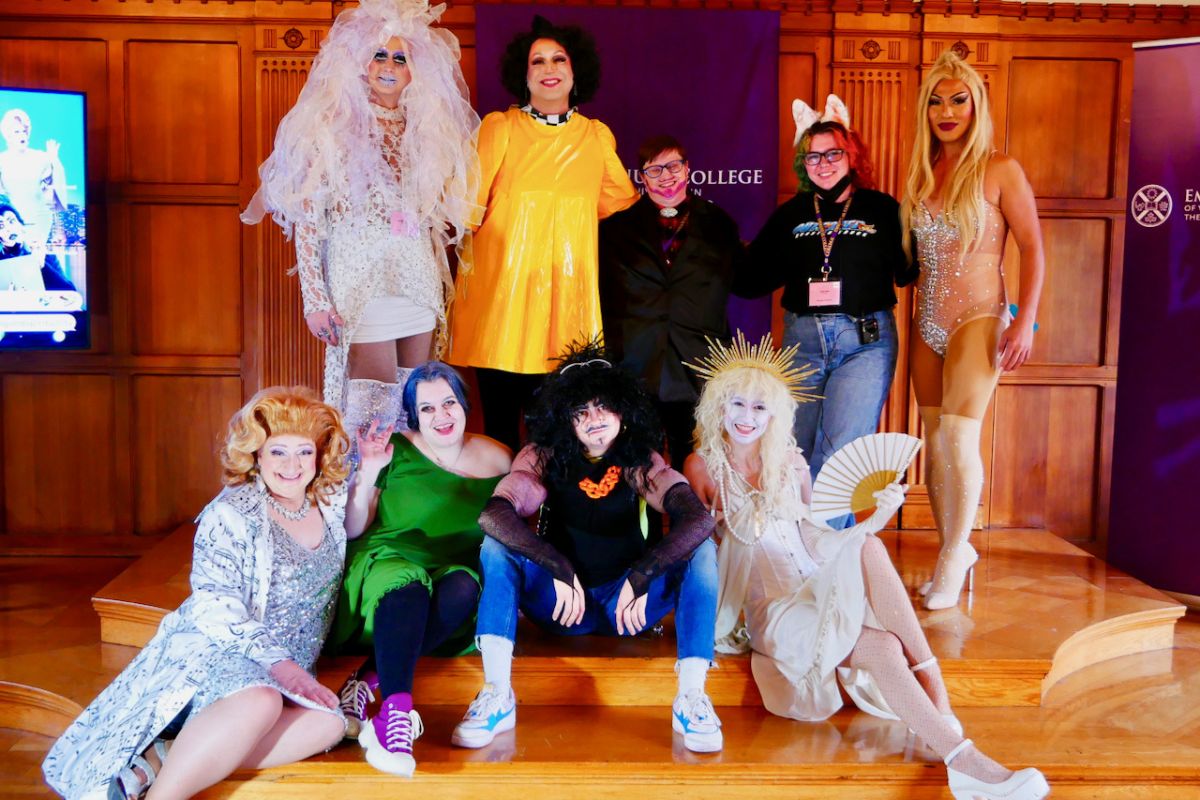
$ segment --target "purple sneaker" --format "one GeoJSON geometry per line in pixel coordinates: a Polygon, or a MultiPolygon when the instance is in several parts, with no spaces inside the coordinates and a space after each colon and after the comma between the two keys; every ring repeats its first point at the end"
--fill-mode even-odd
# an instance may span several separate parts
{"type": "Polygon", "coordinates": [[[423,724],[419,715],[412,707],[412,699],[410,693],[395,693],[384,700],[378,714],[363,729],[358,741],[365,748],[367,762],[381,771],[410,778],[415,768],[415,760],[413,756],[413,743],[423,732],[423,724]]]}

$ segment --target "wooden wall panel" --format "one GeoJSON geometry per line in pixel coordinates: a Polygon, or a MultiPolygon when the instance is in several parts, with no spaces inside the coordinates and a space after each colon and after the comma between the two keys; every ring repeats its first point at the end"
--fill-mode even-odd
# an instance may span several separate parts
{"type": "MultiPolygon", "coordinates": [[[[304,384],[315,387],[322,386],[323,346],[310,334],[304,321],[299,280],[296,276],[287,274],[296,262],[295,248],[275,223],[268,218],[257,227],[262,291],[262,332],[260,352],[263,372],[263,385],[304,384]]],[[[312,57],[300,56],[285,57],[268,56],[258,58],[257,70],[258,90],[257,162],[261,163],[271,152],[276,129],[280,121],[294,103],[308,75],[312,57]]]]}
{"type": "MultiPolygon", "coordinates": [[[[799,186],[799,179],[794,170],[794,149],[793,144],[795,129],[792,113],[792,99],[800,99],[813,105],[823,102],[823,98],[818,99],[817,77],[818,71],[816,52],[786,52],[781,54],[779,62],[779,160],[778,164],[779,186],[779,197],[781,201],[795,194],[799,186]]],[[[752,238],[755,232],[746,230],[742,235],[747,239],[752,238]]]]}
{"type": "Polygon", "coordinates": [[[218,449],[223,440],[228,420],[242,402],[241,380],[235,377],[141,376],[133,378],[133,413],[137,423],[134,442],[135,513],[137,529],[146,532],[163,532],[195,516],[221,487],[218,449]]]}
{"type": "Polygon", "coordinates": [[[1047,527],[1063,538],[1086,541],[1094,538],[1097,525],[1096,513],[1101,464],[1099,440],[1103,390],[1094,386],[1000,386],[995,401],[996,450],[991,473],[991,525],[1001,527],[1047,527]]]}
{"type": "MultiPolygon", "coordinates": [[[[0,38],[0,85],[62,90],[81,91],[87,93],[88,180],[99,180],[106,172],[108,145],[108,129],[104,112],[108,106],[108,63],[106,42],[96,39],[61,38],[57,39],[33,38],[0,38]]],[[[81,176],[67,175],[68,181],[73,183],[82,180],[81,176]]]]}
{"type": "Polygon", "coordinates": [[[1114,194],[1114,170],[1119,102],[1119,61],[1106,59],[1068,59],[1014,58],[1009,66],[1009,93],[1008,118],[1020,123],[1008,126],[1007,151],[1021,162],[1038,196],[1061,198],[1108,198],[1114,194]]]}
{"type": "MultiPolygon", "coordinates": [[[[1039,311],[1039,327],[1029,364],[1050,365],[1098,366],[1103,365],[1105,328],[1108,318],[1106,305],[1109,250],[1112,239],[1112,224],[1104,218],[1053,217],[1043,214],[1041,222],[1048,268],[1039,311]]],[[[1015,302],[1019,296],[1019,252],[1010,235],[1006,248],[1004,266],[1007,290],[1010,301],[1015,302]]]]}
{"type": "Polygon", "coordinates": [[[845,101],[850,112],[852,124],[869,147],[879,189],[894,195],[900,195],[909,155],[901,132],[906,126],[910,116],[911,96],[916,93],[911,70],[902,68],[842,68],[835,70],[834,92],[845,101]]]}
{"type": "Polygon", "coordinates": [[[141,355],[164,354],[189,355],[239,355],[242,351],[242,274],[240,252],[241,225],[236,205],[138,204],[130,208],[130,232],[134,326],[134,352],[141,355]]]}
{"type": "Polygon", "coordinates": [[[112,425],[102,423],[114,416],[114,381],[105,375],[7,374],[2,378],[4,511],[5,532],[14,533],[40,533],[105,534],[116,529],[115,489],[116,475],[116,444],[112,425]]]}
{"type": "Polygon", "coordinates": [[[241,179],[240,54],[236,44],[180,41],[129,41],[126,54],[128,95],[126,105],[129,151],[130,177],[134,182],[235,185],[241,179]]]}

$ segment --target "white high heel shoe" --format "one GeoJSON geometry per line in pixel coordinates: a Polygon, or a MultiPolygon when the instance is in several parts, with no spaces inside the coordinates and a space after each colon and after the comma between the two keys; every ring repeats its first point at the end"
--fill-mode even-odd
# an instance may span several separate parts
{"type": "Polygon", "coordinates": [[[988,783],[953,769],[950,764],[958,755],[973,744],[972,740],[964,738],[943,760],[947,767],[949,789],[955,800],[1040,800],[1049,794],[1050,788],[1043,774],[1035,768],[1027,768],[1014,772],[1007,780],[997,783],[988,783]]]}
{"type": "Polygon", "coordinates": [[[936,587],[931,584],[931,588],[925,596],[924,605],[927,610],[939,610],[956,606],[965,584],[969,595],[973,592],[974,567],[979,557],[977,552],[968,542],[963,542],[953,549],[953,554],[947,557],[945,548],[940,556],[938,566],[940,570],[938,576],[942,582],[936,587]],[[954,577],[946,577],[949,569],[960,570],[954,577]],[[954,558],[964,549],[967,553],[966,557],[954,558]]]}

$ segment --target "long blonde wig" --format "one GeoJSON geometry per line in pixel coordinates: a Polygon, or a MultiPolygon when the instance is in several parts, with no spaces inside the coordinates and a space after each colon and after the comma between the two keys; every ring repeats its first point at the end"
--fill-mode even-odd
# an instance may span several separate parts
{"type": "Polygon", "coordinates": [[[301,386],[287,387],[275,386],[259,391],[231,417],[225,442],[220,453],[223,483],[228,486],[237,486],[254,480],[258,475],[257,454],[269,437],[284,435],[295,435],[312,439],[317,448],[316,475],[308,488],[310,499],[325,503],[350,472],[346,463],[349,441],[337,410],[320,400],[312,389],[301,386]]]}
{"type": "Polygon", "coordinates": [[[709,474],[716,483],[733,478],[724,472],[732,469],[728,457],[729,449],[724,422],[728,403],[736,394],[748,400],[763,399],[771,415],[770,423],[758,442],[762,465],[760,487],[771,508],[778,508],[791,491],[790,484],[793,472],[791,454],[796,445],[792,427],[797,404],[783,382],[769,371],[751,366],[740,366],[721,371],[704,385],[695,414],[697,422],[694,435],[696,450],[704,461],[709,474]]]}
{"type": "Polygon", "coordinates": [[[910,257],[912,220],[919,206],[933,195],[935,188],[933,166],[943,155],[943,146],[933,135],[928,113],[930,99],[938,83],[944,80],[960,80],[965,84],[972,99],[973,115],[971,126],[965,135],[965,146],[962,154],[948,177],[942,192],[942,207],[945,220],[959,231],[963,254],[979,245],[983,235],[984,195],[984,176],[994,149],[994,136],[989,103],[984,83],[978,72],[952,52],[946,51],[935,61],[920,87],[917,101],[914,143],[906,178],[904,197],[901,203],[904,248],[910,257]]]}

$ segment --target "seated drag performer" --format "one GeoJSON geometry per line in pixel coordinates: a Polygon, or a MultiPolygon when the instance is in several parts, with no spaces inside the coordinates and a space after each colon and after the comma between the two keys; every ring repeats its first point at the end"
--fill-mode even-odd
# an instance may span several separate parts
{"type": "Polygon", "coordinates": [[[453,733],[454,745],[481,748],[516,724],[516,702],[510,678],[519,607],[532,622],[555,634],[635,635],[675,609],[679,687],[672,711],[672,725],[689,749],[702,752],[720,751],[723,741],[719,720],[703,687],[712,656],[716,601],[716,561],[712,522],[681,474],[670,468],[655,450],[662,436],[650,399],[632,375],[612,367],[598,346],[588,345],[570,351],[539,389],[528,423],[531,441],[516,457],[512,473],[501,481],[479,520],[486,537],[480,554],[484,585],[476,631],[486,683],[453,733]],[[668,515],[671,532],[653,547],[646,547],[642,503],[668,515]],[[544,537],[536,535],[524,521],[541,507],[544,537]]]}
{"type": "Polygon", "coordinates": [[[477,523],[479,513],[512,463],[509,450],[483,435],[465,433],[468,409],[466,389],[457,371],[435,360],[415,368],[403,389],[403,408],[409,430],[396,434],[373,427],[358,441],[362,466],[351,480],[346,523],[348,539],[346,573],[330,643],[334,649],[364,648],[374,654],[370,662],[344,684],[341,695],[349,735],[358,735],[369,763],[383,771],[411,777],[414,768],[413,743],[423,726],[413,706],[413,682],[418,657],[428,654],[457,655],[473,650],[474,621],[479,597],[478,551],[484,536],[477,523]],[[377,688],[384,698],[378,714],[366,725],[364,714],[377,688]]]}
{"type": "Polygon", "coordinates": [[[669,462],[679,471],[692,448],[693,414],[701,383],[684,365],[706,353],[706,337],[728,339],[726,308],[744,252],[736,222],[717,205],[688,192],[689,172],[686,147],[672,136],[655,136],[642,143],[637,156],[646,192],[635,205],[600,222],[601,305],[606,346],[623,368],[642,378],[650,389],[665,428],[669,462]]]}
{"type": "Polygon", "coordinates": [[[697,371],[708,378],[697,408],[698,451],[689,458],[685,471],[699,495],[719,519],[720,596],[716,634],[719,648],[729,653],[753,649],[752,670],[767,709],[775,714],[807,721],[824,720],[842,707],[838,678],[857,705],[871,714],[904,721],[948,766],[950,791],[957,800],[1037,800],[1050,792],[1043,775],[1033,768],[1013,773],[975,749],[953,714],[941,673],[902,583],[882,542],[874,536],[904,502],[904,488],[895,482],[875,494],[879,505],[868,519],[844,531],[814,522],[809,511],[811,488],[808,466],[795,445],[792,428],[797,398],[806,400],[797,387],[805,372],[792,367],[795,347],[775,352],[767,339],[751,347],[740,336],[730,349],[717,343],[697,371]],[[744,614],[745,629],[736,625],[744,614]]]}
{"type": "Polygon", "coordinates": [[[338,413],[305,388],[272,387],[259,392],[233,416],[221,455],[225,488],[200,514],[192,559],[191,596],[161,622],[157,634],[54,744],[42,767],[49,786],[67,798],[140,798],[151,788],[151,797],[190,797],[240,769],[255,769],[291,763],[329,749],[342,738],[345,725],[336,694],[316,681],[311,673],[332,619],[341,578],[345,545],[343,521],[347,442],[338,413]]]}

